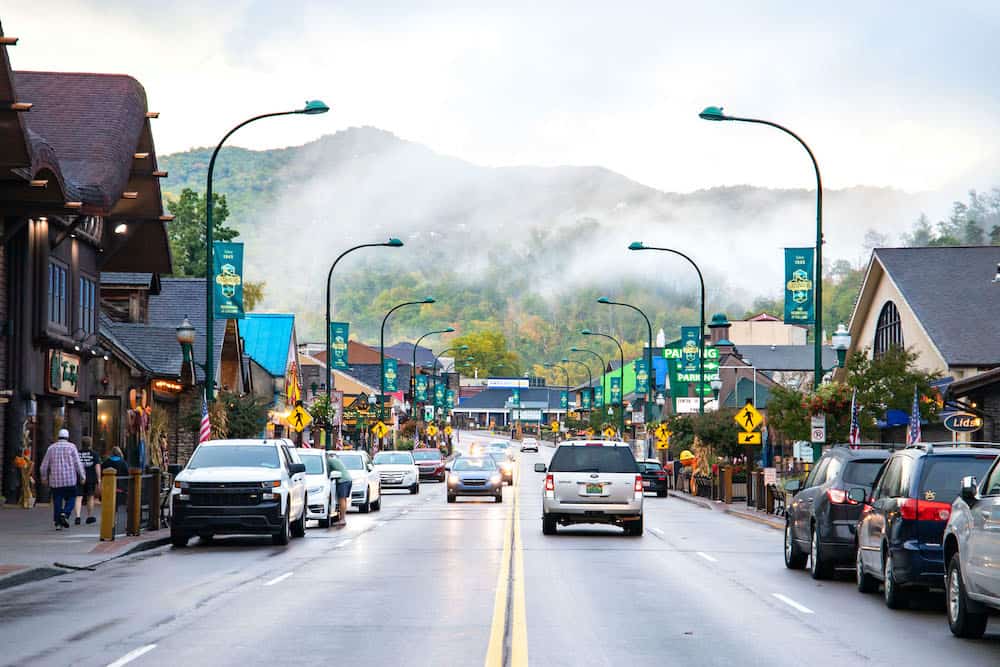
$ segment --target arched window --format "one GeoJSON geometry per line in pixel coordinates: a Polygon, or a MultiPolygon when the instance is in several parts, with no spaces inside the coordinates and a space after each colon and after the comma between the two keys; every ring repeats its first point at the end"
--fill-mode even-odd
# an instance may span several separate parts
{"type": "Polygon", "coordinates": [[[887,301],[881,311],[877,323],[875,331],[873,351],[875,358],[881,358],[891,347],[904,347],[899,311],[892,301],[887,301]]]}

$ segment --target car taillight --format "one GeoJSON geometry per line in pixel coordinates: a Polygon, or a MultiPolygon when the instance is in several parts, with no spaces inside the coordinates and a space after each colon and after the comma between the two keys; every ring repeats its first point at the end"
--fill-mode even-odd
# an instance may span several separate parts
{"type": "Polygon", "coordinates": [[[634,488],[635,493],[643,493],[643,480],[641,475],[636,475],[635,479],[634,488]]]}
{"type": "Polygon", "coordinates": [[[554,478],[552,474],[547,474],[545,481],[545,487],[544,487],[546,491],[554,491],[554,478]]]}
{"type": "Polygon", "coordinates": [[[950,516],[951,505],[943,502],[926,501],[910,498],[906,498],[901,501],[899,505],[901,518],[909,520],[932,521],[947,521],[950,516]]]}
{"type": "Polygon", "coordinates": [[[657,474],[657,478],[660,480],[665,480],[666,478],[666,474],[663,472],[661,472],[657,474]]]}
{"type": "Polygon", "coordinates": [[[827,492],[828,497],[831,503],[836,504],[858,505],[857,501],[850,499],[846,491],[841,489],[830,488],[827,492]]]}

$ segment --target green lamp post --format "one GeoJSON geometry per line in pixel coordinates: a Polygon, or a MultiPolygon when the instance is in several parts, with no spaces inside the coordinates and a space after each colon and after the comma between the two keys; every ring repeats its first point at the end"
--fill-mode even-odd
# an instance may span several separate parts
{"type": "Polygon", "coordinates": [[[421,300],[404,302],[395,306],[387,312],[383,319],[380,332],[380,384],[379,407],[379,419],[384,421],[385,377],[385,366],[384,343],[385,326],[388,319],[393,312],[407,306],[416,305],[433,304],[436,300],[432,297],[427,297],[421,300]]]}
{"type": "Polygon", "coordinates": [[[592,331],[588,329],[584,329],[580,331],[581,335],[590,336],[598,336],[606,338],[614,342],[618,348],[620,355],[619,380],[620,389],[619,402],[619,430],[624,438],[624,383],[623,379],[624,359],[624,353],[621,343],[614,337],[607,334],[592,331]]]}
{"type": "Polygon", "coordinates": [[[646,371],[648,376],[646,397],[644,403],[644,410],[645,422],[647,425],[651,422],[652,416],[652,408],[654,392],[653,381],[655,375],[653,371],[652,356],[652,350],[653,338],[650,320],[642,310],[636,306],[626,303],[613,301],[608,298],[603,296],[597,299],[598,303],[625,307],[631,309],[640,314],[647,326],[647,344],[645,357],[646,371]]]}
{"type": "Polygon", "coordinates": [[[415,392],[416,380],[416,353],[420,343],[423,339],[429,336],[438,334],[451,333],[456,330],[452,327],[448,327],[444,329],[428,332],[419,337],[414,344],[412,353],[411,376],[410,380],[411,398],[413,406],[413,411],[417,413],[416,406],[416,396],[415,392]]]}

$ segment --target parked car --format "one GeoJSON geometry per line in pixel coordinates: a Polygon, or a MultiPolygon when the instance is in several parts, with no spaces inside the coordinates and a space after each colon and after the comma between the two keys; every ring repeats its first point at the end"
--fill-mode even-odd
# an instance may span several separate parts
{"type": "Polygon", "coordinates": [[[963,478],[959,497],[952,503],[951,514],[945,529],[944,556],[947,567],[945,584],[947,616],[951,632],[958,637],[979,638],[985,633],[989,615],[1000,612],[1000,570],[996,567],[1000,560],[1000,458],[984,476],[981,484],[974,475],[963,478]]]}
{"type": "Polygon", "coordinates": [[[961,491],[961,480],[970,475],[981,479],[999,454],[1000,449],[942,443],[913,446],[894,453],[880,471],[867,502],[863,488],[851,488],[848,493],[852,500],[865,503],[857,529],[856,578],[859,592],[875,592],[879,581],[883,582],[885,604],[891,608],[900,608],[907,604],[910,593],[914,590],[940,587],[944,579],[944,531],[951,514],[952,503],[961,491]]]}
{"type": "Polygon", "coordinates": [[[487,495],[492,496],[497,503],[501,503],[503,499],[502,493],[503,483],[502,475],[493,458],[489,456],[476,457],[472,456],[465,456],[453,461],[448,478],[447,503],[454,503],[458,496],[476,496],[487,495]]]}
{"type": "Polygon", "coordinates": [[[530,451],[537,453],[539,450],[538,440],[533,437],[526,437],[522,439],[520,450],[521,452],[530,451]]]}
{"type": "Polygon", "coordinates": [[[809,563],[810,573],[815,580],[829,577],[836,567],[854,567],[857,541],[855,532],[864,504],[847,497],[850,488],[864,488],[865,497],[869,496],[876,475],[891,452],[885,449],[863,448],[854,449],[844,446],[836,446],[826,451],[802,484],[794,480],[785,485],[786,490],[795,494],[786,511],[784,547],[785,566],[791,569],[800,569],[809,563]]]}
{"type": "Polygon", "coordinates": [[[644,492],[655,492],[658,497],[667,497],[668,491],[667,475],[661,463],[658,459],[646,459],[638,463],[643,480],[643,484],[644,492]]]}
{"type": "Polygon", "coordinates": [[[367,513],[371,511],[379,511],[381,507],[381,483],[380,474],[375,468],[367,452],[360,450],[355,451],[340,451],[327,453],[330,455],[339,458],[349,470],[353,484],[351,491],[351,505],[358,507],[359,513],[367,513]]]}
{"type": "Polygon", "coordinates": [[[509,459],[507,455],[502,452],[497,451],[493,451],[488,454],[495,462],[497,466],[501,471],[503,483],[513,485],[514,467],[514,463],[509,459]]]}
{"type": "Polygon", "coordinates": [[[419,471],[411,453],[407,451],[383,451],[377,453],[372,461],[378,473],[382,488],[404,488],[409,490],[411,494],[419,494],[419,471]]]}
{"type": "Polygon", "coordinates": [[[306,516],[306,468],[299,458],[292,443],[285,439],[236,439],[207,441],[198,446],[185,467],[174,464],[168,470],[175,477],[171,495],[171,543],[176,547],[183,547],[194,534],[208,540],[218,534],[270,534],[276,545],[287,545],[291,537],[304,537],[306,516]]]}
{"type": "Polygon", "coordinates": [[[417,448],[412,451],[412,455],[417,465],[421,479],[427,478],[434,479],[440,482],[444,482],[446,478],[445,461],[443,456],[440,450],[435,448],[417,448]]]}
{"type": "Polygon", "coordinates": [[[643,479],[628,443],[613,441],[588,441],[579,440],[564,442],[557,447],[547,468],[544,463],[535,463],[535,472],[546,473],[542,501],[542,532],[546,535],[555,534],[558,526],[585,523],[609,524],[622,527],[628,535],[640,536],[643,532],[643,479]]]}
{"type": "Polygon", "coordinates": [[[306,519],[317,520],[321,528],[328,528],[332,525],[333,519],[337,512],[335,481],[331,479],[331,471],[324,451],[320,449],[304,448],[296,448],[296,452],[305,466],[307,501],[306,519]]]}

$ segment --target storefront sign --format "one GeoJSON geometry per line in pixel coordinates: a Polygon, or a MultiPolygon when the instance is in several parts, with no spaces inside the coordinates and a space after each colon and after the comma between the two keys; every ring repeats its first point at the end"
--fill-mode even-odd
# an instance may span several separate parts
{"type": "Polygon", "coordinates": [[[394,393],[398,391],[397,381],[398,379],[398,361],[394,358],[385,358],[383,366],[383,375],[384,389],[385,393],[394,393]]]}
{"type": "Polygon", "coordinates": [[[49,392],[75,398],[79,396],[79,387],[80,357],[60,350],[49,350],[48,366],[49,370],[47,388],[49,392]]]}
{"type": "Polygon", "coordinates": [[[487,378],[487,388],[511,388],[518,387],[525,388],[529,387],[529,380],[525,378],[487,378]]]}
{"type": "Polygon", "coordinates": [[[966,412],[956,412],[943,416],[943,425],[950,431],[957,433],[969,433],[977,431],[981,429],[983,425],[982,418],[974,414],[966,412]]]}
{"type": "Polygon", "coordinates": [[[230,242],[215,242],[213,258],[214,318],[219,319],[244,319],[243,283],[243,244],[230,242]]]}
{"type": "Polygon", "coordinates": [[[152,381],[152,389],[156,392],[167,394],[178,394],[182,392],[185,386],[182,383],[170,380],[160,379],[152,381]]]}
{"type": "Polygon", "coordinates": [[[815,315],[814,304],[814,248],[785,248],[785,305],[784,320],[786,324],[813,324],[815,315]]]}
{"type": "Polygon", "coordinates": [[[427,399],[427,395],[428,381],[426,376],[418,375],[415,379],[415,401],[425,402],[427,399]]]}
{"type": "Polygon", "coordinates": [[[329,352],[329,357],[332,368],[344,370],[348,369],[348,347],[349,323],[343,322],[330,322],[330,333],[331,349],[329,352]]]}

